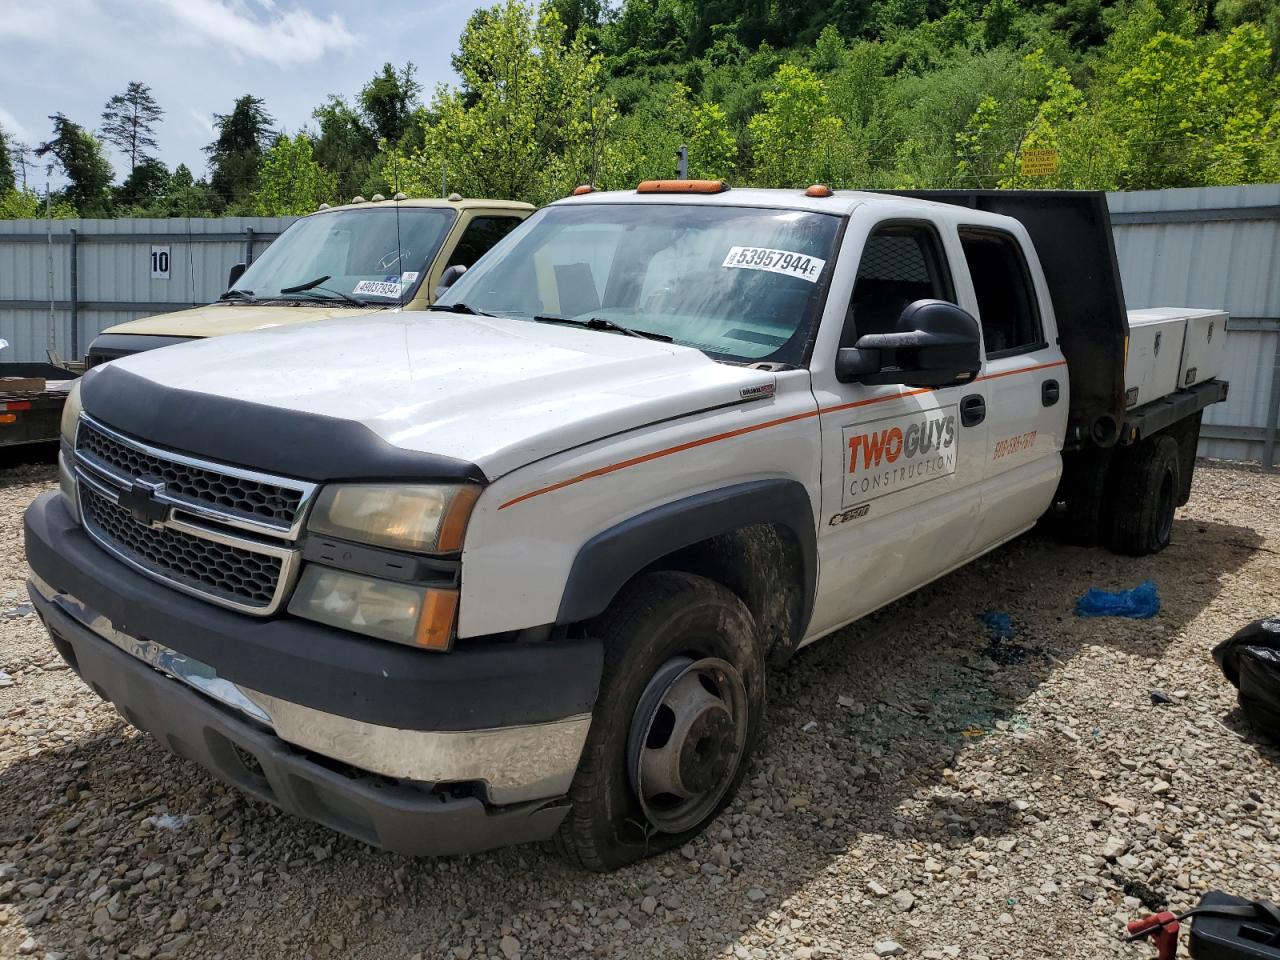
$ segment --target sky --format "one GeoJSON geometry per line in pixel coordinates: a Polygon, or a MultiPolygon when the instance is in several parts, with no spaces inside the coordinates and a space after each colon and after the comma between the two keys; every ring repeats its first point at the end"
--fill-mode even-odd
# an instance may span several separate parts
{"type": "MultiPolygon", "coordinates": [[[[185,162],[200,177],[207,161],[201,149],[213,139],[212,114],[229,112],[236,98],[248,92],[263,99],[278,128],[292,132],[311,124],[310,112],[333,92],[351,99],[387,60],[399,67],[412,59],[427,97],[437,83],[455,81],[449,60],[468,16],[480,3],[437,0],[51,0],[0,0],[0,128],[33,147],[51,136],[50,115],[58,111],[96,132],[106,100],[135,80],[148,84],[166,115],[156,128],[157,154],[170,168],[185,162]]],[[[118,181],[128,172],[127,161],[110,151],[118,181]]],[[[33,188],[45,185],[44,167],[27,172],[33,188]]]]}

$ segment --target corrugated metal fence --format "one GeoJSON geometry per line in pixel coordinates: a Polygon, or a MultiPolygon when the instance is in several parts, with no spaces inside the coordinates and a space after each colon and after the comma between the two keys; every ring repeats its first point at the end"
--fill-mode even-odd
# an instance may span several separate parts
{"type": "Polygon", "coordinates": [[[43,360],[50,346],[66,359],[79,359],[94,336],[103,329],[117,323],[214,301],[226,288],[228,272],[236,262],[248,262],[296,218],[271,218],[68,220],[0,220],[0,335],[12,345],[3,355],[4,360],[43,360]]]}
{"type": "MultiPolygon", "coordinates": [[[[1207,411],[1200,452],[1210,456],[1254,460],[1272,456],[1280,407],[1280,184],[1118,193],[1108,195],[1128,307],[1165,306],[1225,307],[1230,313],[1226,377],[1231,383],[1230,400],[1207,411]]],[[[42,360],[51,345],[65,358],[79,358],[94,335],[112,324],[214,300],[225,288],[228,271],[236,262],[249,262],[295,218],[227,218],[223,219],[0,221],[0,335],[12,344],[3,359],[42,360]]]]}
{"type": "Polygon", "coordinates": [[[1166,305],[1223,308],[1229,312],[1226,368],[1221,375],[1230,382],[1229,400],[1206,410],[1200,454],[1228,459],[1274,461],[1277,417],[1280,412],[1280,184],[1266,185],[1180,189],[1109,194],[1109,201],[1126,300],[1130,308],[1166,305]]]}

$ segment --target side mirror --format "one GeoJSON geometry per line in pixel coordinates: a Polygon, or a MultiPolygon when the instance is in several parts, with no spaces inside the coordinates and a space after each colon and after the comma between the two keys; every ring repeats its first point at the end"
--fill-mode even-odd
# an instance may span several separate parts
{"type": "Polygon", "coordinates": [[[230,269],[227,286],[228,289],[232,288],[235,284],[245,272],[247,268],[246,264],[242,262],[234,264],[230,269]]]}
{"type": "Polygon", "coordinates": [[[440,281],[434,289],[433,299],[437,299],[463,275],[468,269],[465,265],[456,264],[448,266],[443,272],[440,281]]]}
{"type": "Polygon", "coordinates": [[[899,384],[917,387],[939,387],[972,380],[980,368],[980,334],[978,322],[961,307],[949,302],[937,300],[919,300],[907,306],[899,319],[897,332],[885,334],[867,334],[858,339],[853,347],[839,350],[835,366],[837,381],[871,384],[899,384]]]}

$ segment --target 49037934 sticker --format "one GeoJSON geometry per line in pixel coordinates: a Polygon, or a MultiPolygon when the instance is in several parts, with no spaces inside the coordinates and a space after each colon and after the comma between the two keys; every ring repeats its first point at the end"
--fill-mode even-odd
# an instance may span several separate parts
{"type": "Polygon", "coordinates": [[[844,426],[843,431],[845,457],[843,482],[842,506],[846,508],[953,474],[956,468],[958,448],[957,405],[949,406],[844,426]]]}

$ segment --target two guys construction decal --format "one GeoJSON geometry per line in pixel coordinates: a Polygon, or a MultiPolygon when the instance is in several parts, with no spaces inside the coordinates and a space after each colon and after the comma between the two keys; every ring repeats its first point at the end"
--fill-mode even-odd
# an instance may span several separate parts
{"type": "Polygon", "coordinates": [[[844,427],[845,472],[842,505],[846,509],[891,493],[899,492],[928,481],[955,473],[958,444],[958,421],[956,404],[939,408],[870,421],[844,427]]]}

